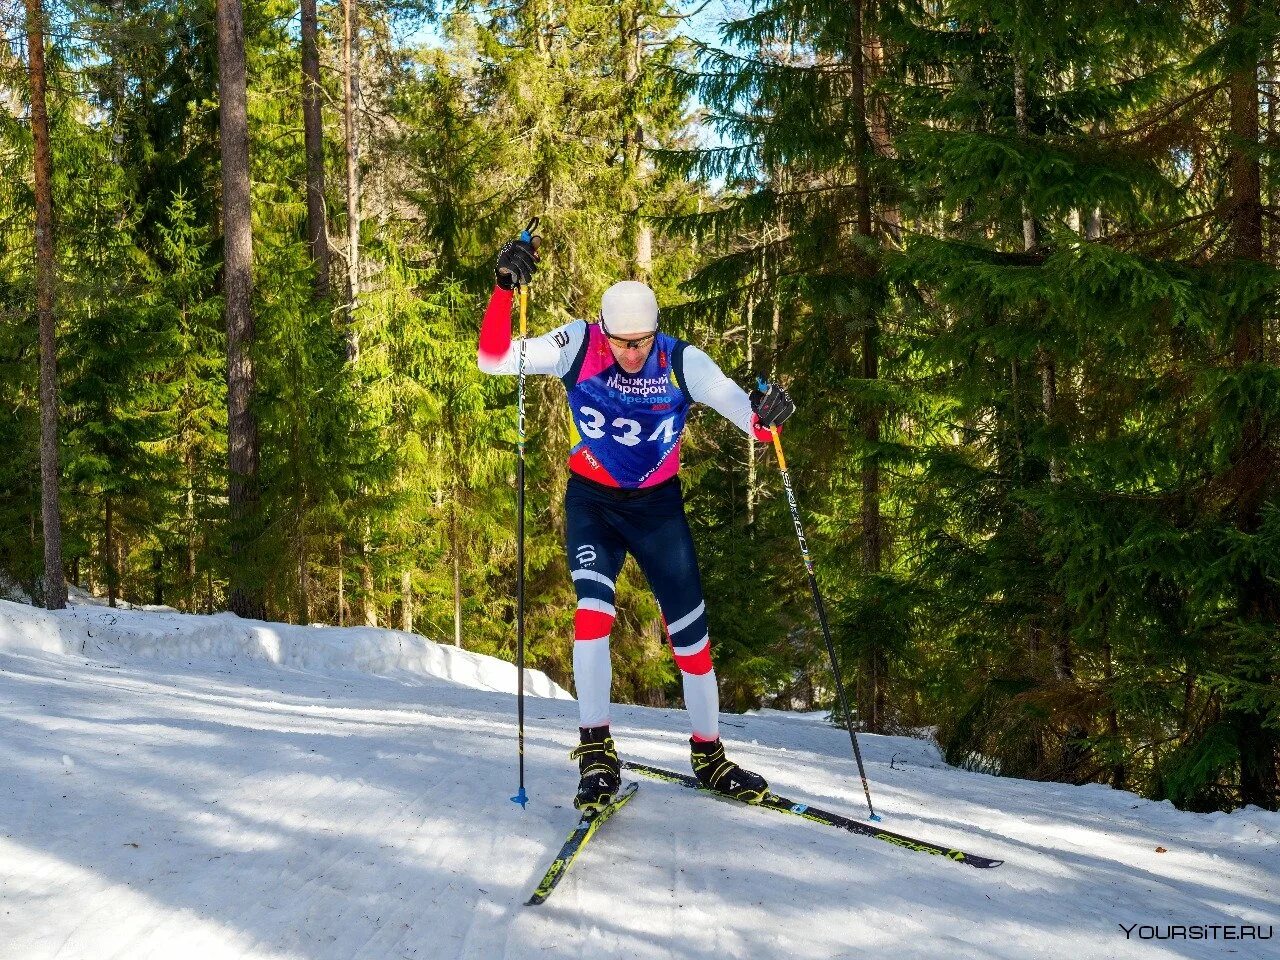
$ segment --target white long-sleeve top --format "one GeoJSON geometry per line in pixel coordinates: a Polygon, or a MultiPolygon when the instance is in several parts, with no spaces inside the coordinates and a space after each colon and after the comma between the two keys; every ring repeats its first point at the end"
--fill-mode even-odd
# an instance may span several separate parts
{"type": "MultiPolygon", "coordinates": [[[[519,355],[522,344],[525,351],[525,373],[533,375],[553,375],[562,379],[569,371],[588,333],[588,323],[576,319],[541,336],[511,341],[504,353],[494,356],[479,352],[479,369],[487,374],[516,375],[519,371],[519,355]]],[[[744,432],[761,437],[753,429],[754,416],[747,393],[723,373],[715,362],[701,349],[689,344],[684,353],[684,369],[685,387],[692,401],[710,406],[744,432]]]]}

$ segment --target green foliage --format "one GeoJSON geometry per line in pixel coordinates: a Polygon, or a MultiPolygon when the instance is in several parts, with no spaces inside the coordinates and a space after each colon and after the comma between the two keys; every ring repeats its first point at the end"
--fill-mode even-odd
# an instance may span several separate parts
{"type": "MultiPolygon", "coordinates": [[[[659,293],[665,329],[701,345],[741,384],[760,374],[786,382],[800,409],[783,438],[842,672],[867,728],[934,730],[951,761],[1011,775],[1111,782],[1197,810],[1276,803],[1280,760],[1280,179],[1275,68],[1280,24],[1271,5],[1063,1],[1049,13],[1013,0],[758,0],[722,29],[721,46],[677,36],[683,6],[659,0],[428,4],[414,0],[360,0],[361,300],[348,311],[340,5],[320,5],[323,129],[333,294],[317,299],[309,256],[296,9],[282,0],[245,3],[253,193],[257,403],[263,476],[246,580],[262,590],[269,616],[302,622],[401,624],[484,653],[515,655],[515,383],[477,371],[474,342],[497,247],[536,214],[546,243],[528,321],[533,332],[597,312],[601,291],[621,277],[647,278],[659,293]]],[[[223,607],[234,536],[226,511],[226,400],[219,208],[217,55],[210,6],[187,0],[92,0],[56,8],[51,47],[66,563],[86,588],[193,610],[223,607]]],[[[724,705],[835,708],[835,690],[772,452],[706,412],[693,418],[682,454],[724,705]]],[[[0,118],[0,573],[34,591],[41,570],[30,131],[22,117],[23,63],[5,47],[0,73],[12,101],[0,118]]],[[[570,683],[573,594],[560,543],[568,429],[560,385],[538,378],[528,393],[528,631],[530,663],[570,683]]],[[[620,578],[614,694],[625,701],[671,704],[681,693],[654,603],[634,564],[620,578]]]]}
{"type": "Polygon", "coordinates": [[[1231,803],[1231,795],[1220,786],[1230,779],[1241,758],[1235,735],[1228,724],[1218,723],[1207,728],[1195,739],[1183,743],[1159,764],[1154,794],[1157,799],[1169,799],[1179,808],[1202,812],[1213,811],[1231,803]]]}
{"type": "MultiPolygon", "coordinates": [[[[1233,150],[1258,158],[1266,217],[1276,209],[1274,148],[1231,141],[1225,72],[1244,62],[1251,76],[1277,40],[1273,17],[1251,4],[1247,29],[1203,20],[1191,5],[1066,4],[1047,18],[1023,4],[983,2],[838,4],[761,0],[721,33],[729,49],[704,48],[684,87],[707,101],[725,144],[664,155],[677,170],[728,181],[715,209],[680,224],[714,245],[693,287],[700,321],[716,333],[739,323],[743,302],[779,300],[782,325],[769,357],[801,405],[786,439],[829,604],[839,655],[865,714],[870,690],[889,672],[890,724],[936,726],[949,758],[1012,774],[1073,780],[1103,778],[1190,806],[1276,802],[1280,679],[1274,659],[1280,614],[1268,532],[1276,506],[1275,245],[1263,261],[1234,258],[1233,150]],[[1242,336],[1267,328],[1267,357],[1240,361],[1242,336]],[[882,566],[868,565],[867,530],[883,540],[882,566]],[[862,202],[870,205],[874,230],[857,225],[862,202]]],[[[801,582],[780,583],[785,633],[808,630],[801,582]]],[[[709,578],[738,562],[714,554],[709,578]]],[[[753,642],[762,650],[773,625],[761,625],[753,642]]]]}

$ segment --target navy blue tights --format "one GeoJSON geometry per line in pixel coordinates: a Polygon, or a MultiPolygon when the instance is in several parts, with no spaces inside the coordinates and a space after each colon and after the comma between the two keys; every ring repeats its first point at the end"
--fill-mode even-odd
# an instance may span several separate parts
{"type": "Polygon", "coordinates": [[[614,603],[617,578],[628,552],[636,559],[660,607],[677,664],[682,674],[686,703],[697,739],[714,740],[718,735],[718,698],[711,658],[704,599],[693,541],[685,513],[678,479],[647,490],[611,490],[572,476],[566,490],[566,553],[578,600],[575,622],[574,671],[583,728],[609,723],[609,688],[611,680],[607,642],[616,613],[614,603]]]}

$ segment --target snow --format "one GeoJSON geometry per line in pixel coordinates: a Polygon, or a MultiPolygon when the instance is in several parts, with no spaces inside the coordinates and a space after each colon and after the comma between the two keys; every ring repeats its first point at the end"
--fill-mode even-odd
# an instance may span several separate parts
{"type": "MultiPolygon", "coordinates": [[[[861,736],[875,803],[885,828],[1007,860],[994,871],[973,868],[652,781],[598,835],[543,907],[522,906],[573,824],[575,705],[560,692],[526,702],[527,811],[508,801],[516,789],[514,668],[392,631],[322,629],[85,606],[56,614],[0,602],[0,934],[1,960],[198,957],[309,960],[600,958],[893,958],[1280,958],[1279,941],[1127,939],[1122,926],[1275,924],[1280,912],[1280,815],[1255,809],[1201,816],[1103,787],[1034,783],[951,769],[925,740],[861,736]]],[[[859,816],[866,810],[844,731],[810,719],[768,713],[723,718],[731,756],[764,773],[785,796],[859,816]]],[[[613,731],[624,756],[680,770],[688,765],[683,712],[619,706],[613,731]]]]}
{"type": "MultiPolygon", "coordinates": [[[[443,679],[477,689],[515,693],[518,672],[511,663],[432,642],[416,634],[372,628],[338,628],[299,626],[244,619],[228,613],[205,616],[165,612],[165,608],[115,609],[91,603],[53,612],[0,600],[0,649],[21,648],[96,656],[127,656],[163,659],[197,659],[233,665],[244,660],[264,660],[278,666],[320,673],[342,672],[443,679]]],[[[530,696],[571,699],[571,695],[538,670],[525,670],[525,691],[530,696]]]]}

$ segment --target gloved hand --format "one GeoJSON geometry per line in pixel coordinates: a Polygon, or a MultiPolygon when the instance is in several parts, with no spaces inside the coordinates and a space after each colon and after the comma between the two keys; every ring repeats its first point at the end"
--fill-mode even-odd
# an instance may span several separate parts
{"type": "Polygon", "coordinates": [[[518,239],[506,243],[498,254],[495,271],[497,285],[505,290],[511,290],[518,286],[526,285],[530,282],[537,267],[538,256],[535,237],[531,240],[518,239]]]}
{"type": "Polygon", "coordinates": [[[753,389],[750,394],[751,407],[756,416],[758,424],[764,428],[779,427],[795,412],[795,406],[788,393],[781,387],[775,384],[769,384],[766,391],[761,391],[758,387],[753,389]]]}

